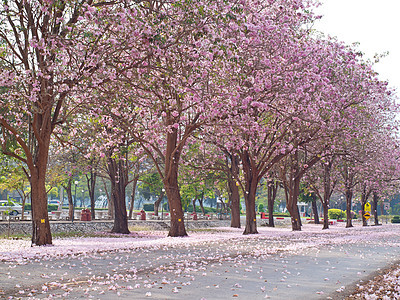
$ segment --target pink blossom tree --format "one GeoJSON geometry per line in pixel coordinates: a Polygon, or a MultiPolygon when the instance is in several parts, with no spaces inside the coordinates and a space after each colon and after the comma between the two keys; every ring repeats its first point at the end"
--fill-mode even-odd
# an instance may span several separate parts
{"type": "Polygon", "coordinates": [[[109,5],[109,2],[86,0],[78,2],[74,1],[26,1],[12,0],[2,2],[0,9],[0,37],[2,41],[0,58],[2,67],[0,71],[0,86],[2,87],[0,124],[2,152],[26,164],[32,191],[32,221],[33,227],[32,244],[39,245],[51,244],[52,240],[47,211],[47,198],[45,184],[49,146],[52,133],[57,124],[61,122],[68,113],[70,107],[70,96],[76,85],[96,70],[98,65],[98,57],[92,56],[93,50],[96,46],[96,40],[89,44],[82,44],[79,38],[74,35],[74,28],[82,16],[96,10],[95,6],[109,5]],[[19,152],[7,146],[14,142],[18,145],[19,152]]]}
{"type": "Polygon", "coordinates": [[[178,172],[182,152],[187,141],[201,126],[209,126],[224,115],[222,108],[232,93],[225,85],[228,67],[235,58],[234,42],[225,40],[225,31],[244,20],[240,12],[244,5],[240,3],[215,1],[211,2],[182,3],[178,1],[172,5],[165,3],[148,9],[137,7],[121,7],[115,11],[114,17],[106,19],[108,34],[113,36],[114,49],[107,64],[108,72],[103,75],[114,79],[104,83],[105,78],[93,79],[93,86],[97,92],[87,96],[101,102],[101,114],[105,113],[112,117],[112,123],[127,131],[144,150],[154,163],[164,184],[171,211],[171,223],[170,236],[186,236],[178,180],[178,172]]]}

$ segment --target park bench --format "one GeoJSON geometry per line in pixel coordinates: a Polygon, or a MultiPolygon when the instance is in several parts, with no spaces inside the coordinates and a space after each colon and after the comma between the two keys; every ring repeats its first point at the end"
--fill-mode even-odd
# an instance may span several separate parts
{"type": "Polygon", "coordinates": [[[107,219],[108,217],[108,211],[96,211],[95,213],[96,219],[107,219]]]}

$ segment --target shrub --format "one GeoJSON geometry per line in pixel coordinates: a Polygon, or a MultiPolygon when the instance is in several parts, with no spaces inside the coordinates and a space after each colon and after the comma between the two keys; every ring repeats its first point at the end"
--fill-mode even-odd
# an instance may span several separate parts
{"type": "Polygon", "coordinates": [[[264,206],[261,202],[258,207],[258,211],[260,212],[264,212],[264,206]]]}
{"type": "Polygon", "coordinates": [[[57,211],[59,206],[56,204],[48,204],[48,212],[57,211]]]}
{"type": "Polygon", "coordinates": [[[346,212],[343,211],[339,209],[329,209],[328,212],[328,218],[331,219],[341,219],[346,218],[346,212]]]}
{"type": "Polygon", "coordinates": [[[273,215],[275,217],[290,217],[290,213],[289,212],[285,213],[274,212],[273,215]]]}
{"type": "MultiPolygon", "coordinates": [[[[48,212],[57,211],[58,209],[58,205],[56,204],[48,204],[48,212]]],[[[24,206],[24,210],[27,211],[31,211],[32,207],[31,209],[31,203],[26,203],[24,206]]]]}
{"type": "Polygon", "coordinates": [[[400,216],[396,215],[394,216],[393,216],[392,220],[391,218],[391,223],[400,223],[400,216]]]}
{"type": "MultiPolygon", "coordinates": [[[[353,219],[358,219],[358,216],[356,212],[355,211],[351,211],[352,220],[353,219]]],[[[342,218],[344,219],[347,219],[347,214],[345,210],[344,209],[343,214],[342,218]]]]}

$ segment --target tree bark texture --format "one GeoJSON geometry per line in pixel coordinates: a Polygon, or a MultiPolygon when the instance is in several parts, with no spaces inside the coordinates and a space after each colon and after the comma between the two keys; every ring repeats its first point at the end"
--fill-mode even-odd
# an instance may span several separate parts
{"type": "Polygon", "coordinates": [[[323,210],[323,218],[324,216],[323,223],[323,228],[321,229],[329,229],[329,216],[328,212],[329,208],[328,204],[322,199],[321,199],[323,210]]]}
{"type": "Polygon", "coordinates": [[[89,174],[90,176],[86,175],[87,183],[89,194],[90,201],[91,207],[91,219],[94,220],[95,220],[95,188],[96,184],[97,174],[96,170],[92,169],[91,169],[89,174]]]}
{"type": "Polygon", "coordinates": [[[345,191],[346,201],[346,228],[350,228],[353,227],[352,223],[352,219],[353,217],[351,211],[352,203],[352,199],[353,193],[352,189],[350,189],[346,187],[346,193],[345,191]]]}
{"type": "Polygon", "coordinates": [[[47,202],[47,195],[45,185],[45,178],[47,162],[47,152],[39,156],[38,162],[35,167],[30,170],[31,176],[30,180],[31,184],[32,210],[32,245],[37,245],[39,246],[52,244],[52,239],[48,215],[47,202]]]}
{"type": "Polygon", "coordinates": [[[342,176],[343,176],[345,188],[346,206],[346,228],[350,228],[353,227],[352,223],[352,219],[353,217],[351,212],[354,182],[354,176],[350,171],[348,167],[346,167],[344,171],[342,176]]]}
{"type": "Polygon", "coordinates": [[[312,193],[312,200],[311,205],[312,203],[312,209],[314,217],[314,224],[320,224],[319,218],[318,209],[316,201],[316,197],[315,193],[312,193]]]}
{"type": "Polygon", "coordinates": [[[107,197],[108,203],[108,214],[109,218],[114,219],[114,200],[112,196],[109,192],[105,181],[102,177],[102,180],[105,192],[107,197]]]}
{"type": "Polygon", "coordinates": [[[193,198],[192,202],[193,210],[192,211],[195,215],[197,213],[196,210],[196,203],[197,199],[195,198],[193,198]]]}
{"type": "Polygon", "coordinates": [[[245,187],[244,194],[246,209],[246,220],[245,229],[243,234],[257,234],[256,213],[255,201],[258,182],[258,175],[257,170],[247,151],[243,151],[241,154],[242,165],[243,169],[243,173],[245,180],[245,187]]]}
{"type": "Polygon", "coordinates": [[[168,235],[172,237],[187,236],[187,235],[184,223],[184,216],[178,182],[178,172],[180,156],[181,147],[177,147],[177,140],[178,134],[177,129],[172,129],[172,132],[167,132],[167,144],[165,158],[165,165],[164,176],[163,181],[168,200],[170,211],[171,222],[170,223],[170,229],[168,235]]]}
{"type": "Polygon", "coordinates": [[[331,187],[331,171],[332,161],[327,162],[329,163],[323,163],[324,173],[324,189],[322,202],[323,206],[323,212],[324,216],[323,229],[328,229],[329,227],[329,216],[328,212],[330,203],[330,197],[333,191],[331,187]]]}
{"type": "Polygon", "coordinates": [[[199,204],[203,215],[205,215],[205,211],[203,203],[204,197],[204,193],[202,193],[200,198],[197,200],[199,200],[199,204]]]}
{"type": "Polygon", "coordinates": [[[127,213],[125,198],[126,194],[126,187],[128,182],[128,178],[126,166],[123,159],[115,159],[108,156],[108,171],[111,182],[112,192],[111,190],[114,206],[114,224],[111,232],[125,234],[129,234],[130,232],[128,228],[127,213]]]}
{"type": "Polygon", "coordinates": [[[275,182],[272,180],[268,182],[267,193],[268,204],[267,202],[268,208],[269,219],[268,226],[270,227],[274,227],[274,219],[273,215],[274,209],[274,204],[276,197],[277,191],[279,186],[277,181],[275,182]]]}
{"type": "Polygon", "coordinates": [[[284,180],[284,184],[286,196],[287,204],[287,209],[289,212],[291,217],[292,231],[301,231],[301,222],[298,208],[297,204],[298,198],[300,191],[300,181],[301,177],[296,175],[300,174],[299,173],[298,156],[298,151],[293,152],[295,153],[290,154],[290,169],[289,174],[286,174],[284,180]]]}
{"type": "Polygon", "coordinates": [[[68,204],[69,206],[68,212],[69,220],[74,221],[74,205],[72,193],[72,182],[73,178],[71,176],[68,180],[67,185],[64,187],[67,193],[68,204]]]}
{"type": "Polygon", "coordinates": [[[379,197],[378,195],[374,190],[373,195],[373,201],[372,210],[374,217],[374,224],[377,225],[381,225],[379,224],[378,215],[378,205],[379,197]]]}
{"type": "Polygon", "coordinates": [[[135,200],[135,195],[137,184],[139,177],[136,176],[133,181],[132,184],[132,191],[130,199],[129,212],[129,219],[132,219],[133,215],[134,206],[135,200]]]}
{"type": "Polygon", "coordinates": [[[230,155],[230,169],[228,173],[228,185],[230,201],[231,217],[231,227],[236,228],[241,228],[240,215],[240,199],[239,188],[236,181],[235,177],[238,177],[239,173],[239,157],[236,155],[230,155]]]}
{"type": "Polygon", "coordinates": [[[171,226],[168,235],[172,237],[187,236],[184,223],[184,215],[182,207],[178,184],[173,185],[173,179],[169,178],[170,180],[166,186],[166,192],[169,204],[171,220],[170,225],[171,226]]]}
{"type": "Polygon", "coordinates": [[[165,194],[165,192],[163,191],[161,191],[157,200],[155,201],[154,206],[154,212],[155,216],[158,216],[159,209],[160,203],[161,203],[163,198],[165,194]]]}

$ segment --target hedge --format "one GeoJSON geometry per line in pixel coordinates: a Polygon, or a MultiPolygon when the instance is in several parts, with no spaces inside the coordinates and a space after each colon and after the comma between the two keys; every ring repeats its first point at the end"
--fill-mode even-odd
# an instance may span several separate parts
{"type": "Polygon", "coordinates": [[[289,212],[283,213],[284,212],[278,213],[280,212],[274,212],[273,215],[275,217],[290,217],[290,213],[289,212]]]}
{"type": "MultiPolygon", "coordinates": [[[[216,208],[206,207],[204,207],[205,214],[206,213],[216,213],[216,208]]],[[[187,207],[186,211],[189,212],[193,212],[193,205],[191,204],[190,203],[187,207]]],[[[202,213],[201,208],[199,205],[196,205],[196,213],[202,213]]]]}
{"type": "MultiPolygon", "coordinates": [[[[57,211],[58,209],[58,205],[56,204],[48,204],[48,212],[57,211]]],[[[31,211],[31,203],[26,203],[24,206],[24,210],[27,211],[31,211]]]]}
{"type": "Polygon", "coordinates": [[[346,212],[341,210],[342,209],[329,209],[328,212],[328,218],[331,219],[345,219],[346,217],[346,212]]]}

